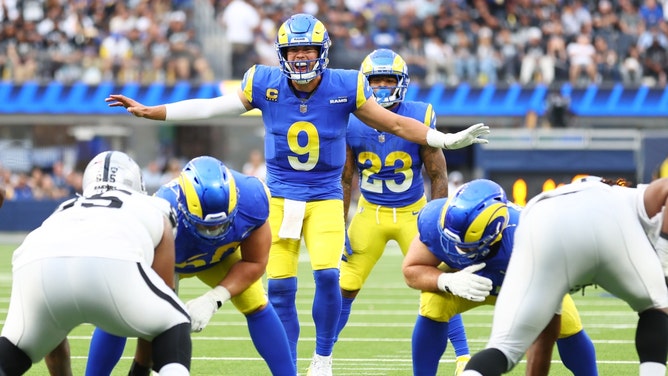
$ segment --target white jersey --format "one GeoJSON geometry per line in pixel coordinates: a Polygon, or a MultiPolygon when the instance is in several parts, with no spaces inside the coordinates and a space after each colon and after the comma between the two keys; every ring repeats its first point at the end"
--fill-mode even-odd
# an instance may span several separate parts
{"type": "Polygon", "coordinates": [[[18,268],[35,260],[44,258],[82,256],[107,258],[132,261],[144,261],[148,265],[152,264],[155,248],[162,238],[164,227],[164,216],[169,214],[170,206],[166,200],[134,192],[121,190],[112,190],[89,198],[79,197],[66,201],[38,228],[29,234],[13,255],[13,267],[18,268]]]}
{"type": "Polygon", "coordinates": [[[504,282],[495,307],[492,332],[488,346],[500,349],[514,366],[555,313],[561,313],[561,302],[564,294],[590,284],[596,284],[628,303],[638,313],[648,309],[668,307],[668,294],[661,265],[653,245],[657,238],[662,221],[662,214],[648,218],[643,199],[646,186],[635,188],[612,186],[597,182],[571,184],[539,195],[530,201],[522,212],[515,235],[514,247],[504,282]]]}
{"type": "MultiPolygon", "coordinates": [[[[14,254],[12,290],[8,313],[1,334],[27,354],[34,363],[40,360],[69,334],[70,330],[83,323],[89,323],[117,336],[144,338],[149,341],[177,325],[186,324],[190,330],[188,311],[175,293],[151,267],[155,249],[163,237],[165,215],[169,215],[171,208],[166,200],[134,192],[119,190],[112,190],[86,198],[80,197],[64,202],[40,227],[29,234],[14,254]]],[[[189,338],[180,340],[190,346],[189,338]]]]}

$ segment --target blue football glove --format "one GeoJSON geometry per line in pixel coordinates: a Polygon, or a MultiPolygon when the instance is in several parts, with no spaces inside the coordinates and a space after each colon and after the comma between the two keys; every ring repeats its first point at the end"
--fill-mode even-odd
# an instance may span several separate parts
{"type": "Polygon", "coordinates": [[[346,251],[342,253],[342,258],[341,256],[342,261],[347,262],[348,260],[348,256],[352,256],[353,252],[347,232],[346,230],[345,233],[345,240],[344,251],[346,251]]]}

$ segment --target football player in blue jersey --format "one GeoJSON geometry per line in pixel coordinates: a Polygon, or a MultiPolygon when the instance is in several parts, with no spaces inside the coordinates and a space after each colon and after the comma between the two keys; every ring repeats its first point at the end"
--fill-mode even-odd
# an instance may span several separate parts
{"type": "MultiPolygon", "coordinates": [[[[417,232],[417,214],[427,202],[422,171],[423,165],[429,178],[431,199],[446,197],[448,189],[446,160],[441,149],[408,141],[397,136],[368,127],[355,116],[351,116],[348,123],[347,136],[347,154],[342,177],[344,208],[344,218],[348,217],[354,172],[358,173],[361,196],[347,232],[346,253],[343,257],[340,280],[342,297],[342,309],[338,325],[337,338],[348,321],[353,302],[373,268],[382,255],[388,241],[396,240],[404,256],[417,232]]],[[[431,104],[403,100],[410,80],[407,65],[401,56],[388,49],[380,49],[372,52],[362,62],[360,70],[367,78],[378,103],[390,111],[419,120],[427,127],[435,128],[436,117],[431,104]]],[[[457,371],[461,371],[470,357],[466,336],[460,314],[450,319],[449,336],[457,356],[457,371]]]]}
{"type": "Polygon", "coordinates": [[[482,136],[489,134],[489,127],[479,123],[457,133],[443,133],[426,126],[420,121],[388,111],[371,98],[373,94],[365,76],[358,71],[327,68],[331,40],[323,23],[310,14],[297,14],[286,20],[278,29],[276,45],[280,66],[255,65],[246,71],[239,91],[208,99],[193,99],[155,106],[145,106],[123,95],[110,95],[106,100],[112,107],[121,106],[137,117],[174,122],[243,113],[255,108],[260,109],[265,127],[265,153],[267,168],[267,184],[272,195],[269,221],[272,234],[272,244],[267,269],[269,298],[285,327],[292,350],[293,362],[297,362],[297,344],[300,330],[295,301],[297,290],[297,269],[302,238],[309,253],[315,286],[312,315],[316,330],[316,347],[309,371],[310,375],[331,375],[331,358],[341,307],[341,296],[339,282],[339,265],[344,242],[345,224],[343,213],[341,178],[345,155],[345,133],[349,115],[353,113],[366,124],[381,131],[395,134],[412,142],[447,149],[456,149],[487,142],[482,136]]]}
{"type": "MultiPolygon", "coordinates": [[[[206,326],[215,312],[228,300],[246,317],[250,334],[256,349],[264,359],[273,375],[294,376],[297,372],[291,358],[287,337],[279,318],[266,296],[261,278],[265,271],[271,243],[271,231],[268,222],[270,196],[264,184],[257,178],[247,176],[226,167],[221,161],[209,156],[201,156],[188,162],[178,178],[160,187],[155,196],[166,199],[177,213],[176,258],[175,270],[179,279],[196,277],[213,289],[186,303],[191,319],[192,331],[199,332],[206,326]]],[[[115,337],[96,328],[92,340],[86,375],[109,375],[123,352],[125,338],[115,337]]],[[[133,363],[131,375],[150,375],[150,362],[139,354],[133,363]]]]}
{"type": "MultiPolygon", "coordinates": [[[[414,375],[436,375],[439,360],[445,350],[448,322],[452,316],[469,310],[481,305],[494,305],[505,276],[513,246],[513,242],[521,208],[509,202],[503,189],[495,182],[484,179],[478,179],[464,184],[448,197],[430,201],[418,215],[418,234],[412,243],[403,263],[403,274],[408,285],[421,291],[419,314],[413,333],[413,350],[413,365],[414,375]]],[[[597,375],[594,345],[584,330],[578,313],[570,295],[564,295],[563,300],[563,309],[560,332],[544,332],[536,342],[528,358],[527,374],[544,375],[548,373],[555,337],[559,337],[557,344],[562,362],[576,376],[597,375]]]]}

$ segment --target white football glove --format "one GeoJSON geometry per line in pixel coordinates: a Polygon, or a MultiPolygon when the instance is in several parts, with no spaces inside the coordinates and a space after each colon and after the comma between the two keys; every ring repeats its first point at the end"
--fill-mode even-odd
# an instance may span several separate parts
{"type": "Polygon", "coordinates": [[[466,147],[472,144],[484,144],[488,143],[488,139],[478,138],[490,133],[490,129],[482,123],[478,123],[471,126],[466,129],[456,133],[444,133],[430,128],[427,133],[427,144],[433,147],[436,147],[444,149],[458,149],[466,147]]]}
{"type": "Polygon", "coordinates": [[[221,307],[223,303],[230,299],[231,296],[228,290],[222,286],[218,286],[201,296],[191,300],[186,303],[186,306],[191,319],[191,332],[200,332],[208,323],[216,311],[221,307]]]}
{"type": "Polygon", "coordinates": [[[668,277],[668,240],[661,235],[655,243],[655,249],[659,258],[664,272],[664,276],[668,277]]]}
{"type": "Polygon", "coordinates": [[[493,285],[491,280],[485,277],[480,276],[473,273],[484,268],[486,264],[481,263],[469,266],[455,273],[442,273],[438,278],[437,284],[439,289],[457,296],[476,302],[482,302],[489,295],[493,285]]]}

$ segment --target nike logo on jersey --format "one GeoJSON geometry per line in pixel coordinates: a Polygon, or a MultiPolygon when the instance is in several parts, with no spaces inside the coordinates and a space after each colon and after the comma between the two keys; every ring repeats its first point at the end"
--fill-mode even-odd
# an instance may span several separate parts
{"type": "Polygon", "coordinates": [[[347,103],[348,102],[348,98],[346,97],[338,97],[340,98],[330,99],[329,102],[331,104],[347,103]]]}
{"type": "Polygon", "coordinates": [[[418,215],[419,213],[419,211],[412,211],[412,215],[418,215]]]}

